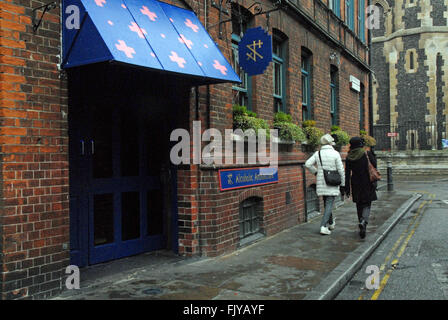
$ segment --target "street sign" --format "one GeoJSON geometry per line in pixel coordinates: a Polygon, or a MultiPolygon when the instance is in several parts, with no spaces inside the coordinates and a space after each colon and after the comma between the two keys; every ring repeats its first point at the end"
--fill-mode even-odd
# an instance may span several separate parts
{"type": "Polygon", "coordinates": [[[361,83],[360,80],[355,77],[351,75],[350,76],[350,88],[355,91],[360,92],[361,87],[361,83]]]}
{"type": "Polygon", "coordinates": [[[220,190],[223,191],[269,184],[278,182],[278,167],[260,167],[258,168],[249,168],[227,169],[222,169],[218,171],[220,190]]]}
{"type": "Polygon", "coordinates": [[[263,73],[268,66],[272,59],[272,37],[260,27],[256,27],[247,30],[240,42],[238,47],[239,53],[239,64],[248,75],[251,76],[263,73]]]}
{"type": "Polygon", "coordinates": [[[387,136],[390,137],[397,137],[398,135],[398,133],[396,132],[391,132],[387,133],[387,136]]]}

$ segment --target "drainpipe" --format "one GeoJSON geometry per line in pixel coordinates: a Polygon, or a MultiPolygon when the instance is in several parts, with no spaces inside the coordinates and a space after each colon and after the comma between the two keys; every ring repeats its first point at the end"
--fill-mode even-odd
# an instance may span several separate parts
{"type": "Polygon", "coordinates": [[[302,163],[302,174],[303,180],[302,178],[303,183],[304,201],[305,220],[305,222],[308,222],[307,203],[307,198],[306,200],[307,192],[307,187],[306,174],[306,170],[304,165],[302,163]]]}
{"type": "MultiPolygon", "coordinates": [[[[368,28],[368,51],[369,53],[368,62],[370,70],[369,73],[369,94],[368,98],[369,108],[369,135],[373,136],[373,107],[372,86],[372,72],[371,65],[372,45],[371,41],[372,37],[372,32],[371,28],[368,28]]],[[[371,5],[371,1],[369,0],[367,4],[371,5]]]]}

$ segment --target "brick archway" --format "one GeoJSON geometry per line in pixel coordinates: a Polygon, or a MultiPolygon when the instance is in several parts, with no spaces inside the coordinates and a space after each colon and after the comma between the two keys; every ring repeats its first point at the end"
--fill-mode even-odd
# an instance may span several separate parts
{"type": "Polygon", "coordinates": [[[251,197],[258,197],[262,199],[263,199],[263,192],[260,190],[254,189],[250,189],[241,193],[238,197],[238,202],[240,203],[245,200],[251,197]]]}

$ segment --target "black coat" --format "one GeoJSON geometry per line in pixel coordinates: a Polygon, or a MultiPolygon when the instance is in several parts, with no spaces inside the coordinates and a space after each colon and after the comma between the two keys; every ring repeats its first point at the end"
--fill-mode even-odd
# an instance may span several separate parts
{"type": "MultiPolygon", "coordinates": [[[[362,157],[356,160],[352,160],[346,159],[346,164],[345,175],[346,183],[345,185],[348,192],[351,190],[353,202],[357,203],[366,204],[372,201],[377,200],[377,196],[376,191],[377,183],[371,183],[369,178],[367,156],[366,158],[365,153],[362,157]]],[[[375,168],[377,167],[377,163],[376,158],[369,150],[368,154],[370,161],[375,168]]]]}

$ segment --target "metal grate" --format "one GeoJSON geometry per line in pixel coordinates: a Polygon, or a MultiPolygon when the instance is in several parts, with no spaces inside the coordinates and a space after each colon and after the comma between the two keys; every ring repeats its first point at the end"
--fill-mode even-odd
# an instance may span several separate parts
{"type": "Polygon", "coordinates": [[[443,148],[442,144],[442,140],[447,138],[447,130],[446,123],[442,122],[435,123],[416,121],[407,121],[396,124],[378,124],[374,125],[372,134],[377,143],[375,147],[376,150],[384,151],[393,150],[399,151],[412,150],[440,150],[443,148]]]}
{"type": "Polygon", "coordinates": [[[319,197],[317,196],[316,189],[316,184],[315,186],[314,184],[309,186],[306,190],[306,200],[307,206],[306,204],[307,211],[307,215],[314,212],[318,212],[319,210],[319,197]]]}
{"type": "Polygon", "coordinates": [[[262,218],[260,212],[261,203],[261,199],[254,198],[250,198],[242,202],[239,215],[240,239],[241,240],[248,237],[260,232],[260,224],[262,218]]]}

